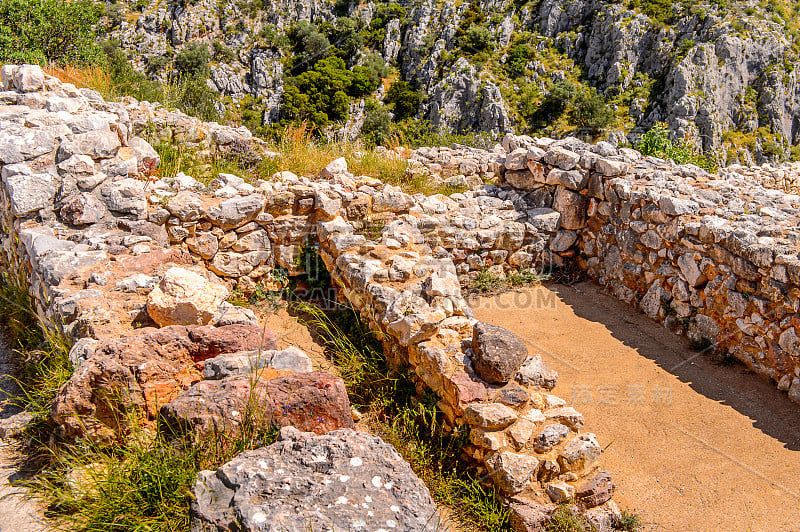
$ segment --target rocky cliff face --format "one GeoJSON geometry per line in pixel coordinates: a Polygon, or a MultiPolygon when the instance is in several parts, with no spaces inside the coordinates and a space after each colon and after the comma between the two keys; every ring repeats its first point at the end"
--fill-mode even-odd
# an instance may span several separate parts
{"type": "Polygon", "coordinates": [[[798,62],[791,35],[793,15],[780,9],[772,14],[734,3],[722,9],[714,5],[672,6],[666,15],[645,2],[635,2],[640,7],[594,0],[583,1],[547,0],[523,3],[506,0],[480,0],[470,3],[333,3],[310,0],[267,3],[256,0],[238,2],[153,0],[140,15],[130,14],[108,33],[120,41],[142,71],[156,57],[169,57],[187,43],[198,40],[223,44],[233,52],[227,57],[214,56],[209,85],[238,102],[246,95],[260,98],[265,124],[279,120],[286,62],[293,51],[277,43],[299,21],[307,21],[321,28],[334,27],[343,15],[353,20],[364,45],[348,59],[348,67],[361,63],[367,53],[379,53],[389,65],[397,66],[400,76],[425,94],[416,117],[429,120],[436,126],[456,131],[484,131],[496,135],[514,130],[521,133],[532,129],[525,110],[541,103],[553,81],[572,78],[580,86],[595,86],[616,110],[613,138],[635,140],[640,132],[659,122],[666,122],[676,138],[687,138],[704,151],[726,147],[728,161],[768,160],[787,155],[800,139],[800,92],[794,67],[798,62]],[[529,48],[519,67],[511,68],[521,44],[529,48]]]}

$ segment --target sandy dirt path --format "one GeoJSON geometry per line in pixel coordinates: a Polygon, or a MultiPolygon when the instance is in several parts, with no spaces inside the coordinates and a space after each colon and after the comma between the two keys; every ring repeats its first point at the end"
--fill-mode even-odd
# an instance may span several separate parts
{"type": "Polygon", "coordinates": [[[602,293],[596,285],[586,282],[569,287],[557,285],[522,290],[470,301],[478,319],[508,328],[524,340],[531,352],[539,352],[547,364],[559,372],[560,380],[554,392],[586,415],[586,430],[596,433],[605,449],[602,465],[611,473],[618,488],[614,498],[622,508],[637,512],[646,523],[646,530],[683,532],[800,531],[800,408],[770,384],[739,365],[719,366],[707,357],[689,350],[685,339],[671,333],[624,304],[602,293]]]}
{"type": "MultiPolygon", "coordinates": [[[[21,478],[16,465],[21,457],[15,450],[13,442],[6,439],[0,439],[0,532],[40,532],[48,529],[43,520],[42,510],[35,502],[24,496],[25,492],[23,488],[13,484],[21,478]]],[[[8,403],[8,399],[17,395],[18,391],[14,379],[10,377],[13,373],[13,366],[9,358],[9,351],[0,335],[0,424],[7,425],[14,425],[13,416],[19,412],[19,408],[8,403]]]]}

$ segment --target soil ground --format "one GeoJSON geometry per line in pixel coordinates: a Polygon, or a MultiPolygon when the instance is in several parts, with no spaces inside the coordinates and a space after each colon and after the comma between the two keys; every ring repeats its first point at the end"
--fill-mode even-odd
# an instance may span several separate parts
{"type": "Polygon", "coordinates": [[[688,350],[686,339],[674,334],[603,292],[594,283],[584,282],[571,286],[539,286],[471,300],[477,319],[505,327],[523,339],[531,352],[539,352],[547,364],[558,371],[560,379],[554,391],[586,416],[585,431],[595,432],[605,449],[602,464],[611,474],[618,489],[613,499],[624,509],[638,513],[649,531],[740,532],[800,532],[800,407],[769,383],[737,364],[728,366],[716,365],[709,356],[688,350]]]}
{"type": "MultiPolygon", "coordinates": [[[[37,502],[27,497],[24,488],[14,485],[16,481],[21,479],[20,471],[16,468],[21,458],[15,449],[15,444],[12,440],[0,439],[0,532],[37,532],[48,530],[43,520],[43,510],[37,502]]],[[[18,408],[7,400],[20,394],[13,377],[13,366],[9,358],[9,351],[0,335],[0,424],[15,424],[10,418],[19,412],[18,408]]]]}

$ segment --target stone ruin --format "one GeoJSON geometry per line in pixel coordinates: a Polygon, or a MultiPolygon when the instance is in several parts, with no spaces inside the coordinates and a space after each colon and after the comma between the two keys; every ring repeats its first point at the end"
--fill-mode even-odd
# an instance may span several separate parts
{"type": "Polygon", "coordinates": [[[471,431],[465,453],[506,498],[517,530],[541,530],[559,502],[572,501],[599,530],[609,530],[618,518],[610,475],[600,468],[601,444],[584,427],[584,417],[551,392],[559,376],[507,330],[476,321],[461,289],[483,271],[501,277],[517,269],[579,267],[614,294],[670,328],[737,358],[800,402],[800,369],[796,323],[800,263],[797,252],[797,196],[761,186],[758,172],[728,170],[719,178],[690,165],[679,166],[608,144],[507,135],[492,152],[466,148],[423,148],[407,154],[411,170],[469,189],[450,195],[413,195],[369,177],[350,174],[345,160],[332,161],[318,177],[301,177],[286,171],[252,183],[221,173],[206,187],[188,175],[158,175],[159,156],[141,135],[152,134],[184,145],[201,157],[230,152],[266,155],[263,144],[246,130],[206,123],[146,102],[105,102],[99,94],[45,76],[38,67],[5,65],[0,71],[0,140],[2,239],[6,267],[23,267],[43,324],[62,330],[75,342],[69,355],[76,372],[59,392],[51,415],[66,437],[112,440],[124,436],[126,415],[132,411],[174,430],[206,435],[235,429],[253,388],[263,393],[263,416],[284,427],[277,445],[245,453],[215,472],[203,472],[196,483],[195,529],[224,530],[235,521],[254,531],[273,521],[299,531],[293,505],[309,504],[304,519],[328,530],[338,517],[323,508],[347,503],[351,528],[382,526],[404,530],[436,529],[438,518],[427,490],[390,447],[354,428],[343,380],[316,369],[298,348],[279,350],[274,337],[251,312],[225,302],[232,289],[272,283],[276,265],[296,274],[306,246],[314,242],[339,294],[381,337],[389,360],[437,395],[448,425],[471,431]],[[252,503],[252,492],[283,493],[273,468],[283,467],[315,494],[316,505],[296,486],[285,499],[252,503]],[[366,506],[358,506],[344,484],[369,473],[377,483],[357,482],[366,506]],[[309,468],[307,461],[287,453],[311,453],[327,466],[309,468]]]}

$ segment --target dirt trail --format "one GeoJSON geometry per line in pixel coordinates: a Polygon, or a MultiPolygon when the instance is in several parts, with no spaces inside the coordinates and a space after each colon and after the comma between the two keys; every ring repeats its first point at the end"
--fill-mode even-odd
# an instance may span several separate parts
{"type": "MultiPolygon", "coordinates": [[[[13,485],[20,477],[16,464],[20,457],[15,451],[13,442],[5,439],[0,439],[0,532],[40,532],[48,529],[43,520],[41,508],[33,501],[24,496],[24,489],[13,485]]],[[[8,398],[18,395],[18,390],[12,377],[13,367],[10,361],[8,349],[0,336],[0,424],[3,430],[18,423],[13,418],[20,410],[7,402],[8,398]]]]}
{"type": "Polygon", "coordinates": [[[586,430],[596,433],[605,449],[603,464],[612,474],[618,488],[614,498],[621,507],[639,513],[648,531],[713,532],[763,531],[768,532],[800,531],[800,408],[774,387],[739,365],[720,366],[686,347],[686,339],[676,336],[624,304],[602,293],[594,283],[583,283],[573,286],[538,287],[470,301],[478,319],[508,328],[525,341],[531,351],[541,353],[545,362],[558,371],[561,378],[554,392],[586,415],[586,430]]]}

